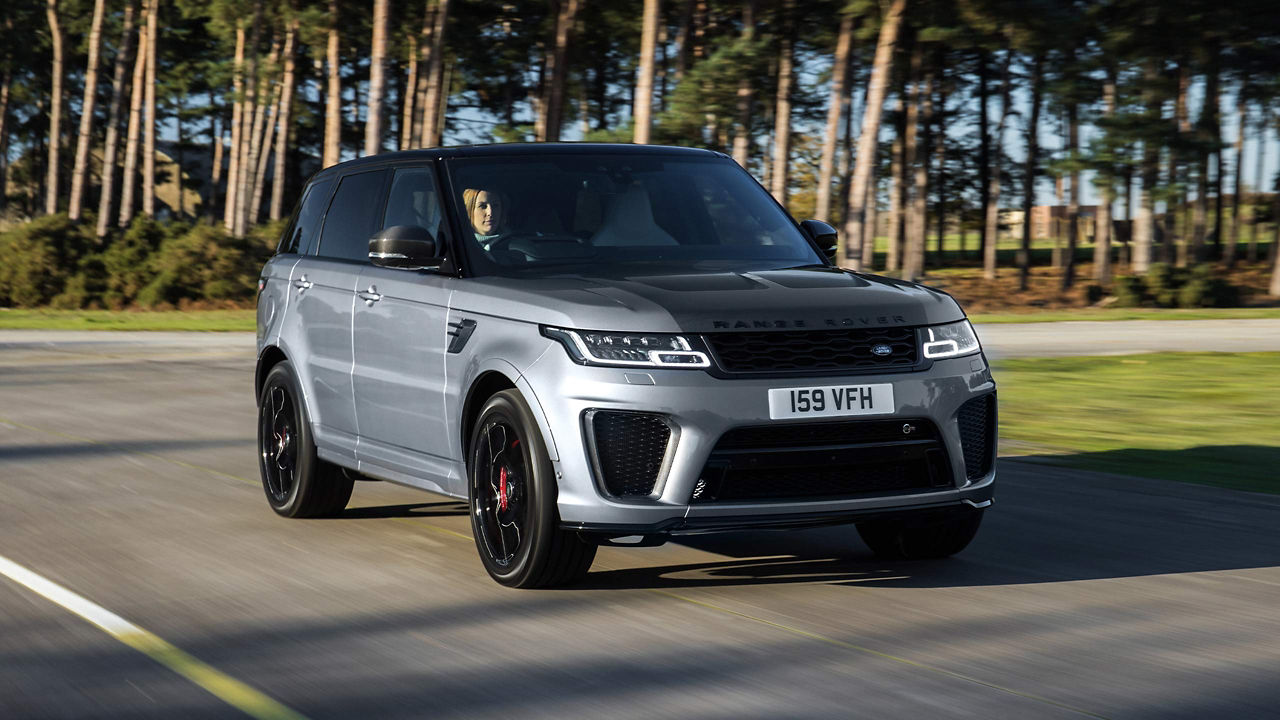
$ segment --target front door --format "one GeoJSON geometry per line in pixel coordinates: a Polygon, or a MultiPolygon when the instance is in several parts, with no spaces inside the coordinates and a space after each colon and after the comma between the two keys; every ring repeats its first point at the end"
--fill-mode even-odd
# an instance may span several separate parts
{"type": "MultiPolygon", "coordinates": [[[[446,321],[453,278],[427,270],[403,270],[367,265],[361,275],[356,300],[353,331],[355,368],[353,378],[360,437],[358,456],[363,467],[368,463],[395,474],[395,479],[433,490],[457,493],[461,475],[456,468],[456,453],[450,452],[444,402],[444,356],[448,339],[446,321]]],[[[441,212],[435,179],[431,168],[398,168],[393,176],[383,226],[413,225],[425,228],[439,241],[443,241],[441,212]]]]}

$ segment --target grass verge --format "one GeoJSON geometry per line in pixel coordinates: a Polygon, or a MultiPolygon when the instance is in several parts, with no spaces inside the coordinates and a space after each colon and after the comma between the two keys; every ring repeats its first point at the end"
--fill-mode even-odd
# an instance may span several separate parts
{"type": "Polygon", "coordinates": [[[1077,321],[1163,320],[1240,319],[1280,318],[1280,307],[1246,307],[1240,308],[1168,309],[1132,308],[1121,308],[1109,309],[1087,308],[1072,310],[1052,310],[1012,313],[976,313],[969,316],[974,323],[996,324],[1077,321]]]}
{"type": "Polygon", "coordinates": [[[64,310],[34,310],[0,309],[0,329],[95,330],[183,331],[255,331],[255,310],[150,311],[64,310]]]}
{"type": "Polygon", "coordinates": [[[1039,460],[1088,469],[1197,483],[1258,492],[1280,493],[1280,431],[1274,399],[1280,395],[1280,353],[1160,353],[1135,356],[1013,359],[997,363],[994,370],[1000,393],[1001,438],[1040,451],[1039,460]]]}

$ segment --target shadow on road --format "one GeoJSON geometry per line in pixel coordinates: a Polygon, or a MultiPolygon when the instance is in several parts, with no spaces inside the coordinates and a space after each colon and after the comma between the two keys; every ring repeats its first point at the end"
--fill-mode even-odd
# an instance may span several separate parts
{"type": "Polygon", "coordinates": [[[341,513],[340,517],[344,519],[364,519],[385,518],[467,516],[467,503],[459,501],[444,501],[438,502],[418,503],[368,507],[348,508],[341,513]]]}
{"type": "Polygon", "coordinates": [[[797,531],[760,531],[676,538],[680,545],[727,557],[723,561],[593,571],[583,588],[668,588],[787,583],[822,583],[854,586],[947,587],[1032,584],[1280,566],[1280,535],[1274,531],[1280,519],[1280,498],[1163,481],[1088,473],[1033,464],[1001,462],[1006,475],[1001,478],[995,506],[987,512],[977,538],[965,551],[947,560],[912,562],[878,560],[865,548],[852,525],[797,531]]]}
{"type": "Polygon", "coordinates": [[[1280,493],[1280,446],[1250,445],[1215,445],[1173,450],[1134,448],[1065,455],[1034,456],[1026,459],[1058,466],[1072,466],[1096,471],[1138,475],[1210,485],[1239,490],[1280,493]]]}

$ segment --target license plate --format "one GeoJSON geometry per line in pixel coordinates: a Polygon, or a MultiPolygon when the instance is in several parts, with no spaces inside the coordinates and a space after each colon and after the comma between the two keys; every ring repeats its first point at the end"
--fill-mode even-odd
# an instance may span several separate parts
{"type": "Polygon", "coordinates": [[[770,419],[810,417],[854,416],[888,414],[895,412],[892,384],[824,386],[818,387],[771,389],[768,392],[770,419]]]}

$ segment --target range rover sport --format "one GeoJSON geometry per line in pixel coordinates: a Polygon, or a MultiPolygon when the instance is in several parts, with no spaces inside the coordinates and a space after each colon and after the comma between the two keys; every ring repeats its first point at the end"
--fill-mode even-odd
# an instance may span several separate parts
{"type": "Polygon", "coordinates": [[[919,285],[834,267],[835,230],[818,221],[795,222],[749,174],[720,152],[630,145],[542,144],[433,149],[376,155],[330,167],[312,177],[259,285],[257,391],[260,472],[270,507],[287,517],[333,515],[346,507],[355,479],[379,479],[467,500],[479,558],[495,581],[520,588],[566,584],[585,575],[600,544],[653,543],[677,534],[851,523],[876,555],[909,559],[950,556],[968,545],[993,497],[996,420],[995,386],[977,338],[959,305],[947,294],[919,285]]]}

